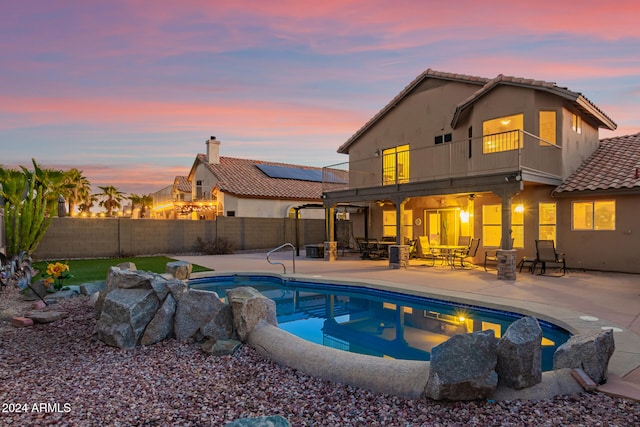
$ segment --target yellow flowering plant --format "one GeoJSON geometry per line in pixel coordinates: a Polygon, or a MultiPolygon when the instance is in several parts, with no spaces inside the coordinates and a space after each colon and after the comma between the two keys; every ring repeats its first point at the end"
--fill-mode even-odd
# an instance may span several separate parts
{"type": "Polygon", "coordinates": [[[45,285],[49,291],[53,292],[58,291],[63,287],[64,280],[69,279],[75,277],[69,273],[69,265],[66,263],[56,262],[54,263],[49,263],[46,272],[45,285]]]}

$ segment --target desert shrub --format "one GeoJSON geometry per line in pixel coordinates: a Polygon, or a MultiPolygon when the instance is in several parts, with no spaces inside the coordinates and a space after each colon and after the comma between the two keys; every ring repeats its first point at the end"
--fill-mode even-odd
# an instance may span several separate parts
{"type": "Polygon", "coordinates": [[[228,240],[223,238],[219,238],[212,241],[204,241],[202,238],[198,237],[198,248],[200,252],[210,255],[230,254],[234,253],[234,248],[233,243],[228,240]]]}

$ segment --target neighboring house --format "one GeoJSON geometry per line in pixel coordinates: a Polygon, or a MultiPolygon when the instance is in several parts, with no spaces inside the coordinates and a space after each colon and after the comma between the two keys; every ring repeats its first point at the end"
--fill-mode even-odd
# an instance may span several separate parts
{"type": "Polygon", "coordinates": [[[292,217],[298,214],[299,218],[324,219],[325,215],[322,203],[322,168],[220,156],[220,141],[212,137],[207,142],[207,153],[197,155],[188,176],[180,186],[190,196],[188,200],[173,200],[173,210],[190,219],[214,219],[218,216],[283,218],[292,217]]]}
{"type": "Polygon", "coordinates": [[[191,219],[191,212],[183,209],[184,205],[192,201],[191,184],[186,176],[176,176],[173,184],[158,191],[153,194],[153,206],[151,214],[151,219],[191,219]]]}
{"type": "MultiPolygon", "coordinates": [[[[600,148],[599,129],[615,130],[616,124],[606,114],[581,94],[549,82],[498,75],[495,79],[439,72],[429,69],[413,81],[339,148],[337,152],[349,155],[348,163],[325,168],[325,174],[349,171],[348,185],[326,183],[324,189],[325,205],[338,212],[342,205],[360,204],[362,214],[351,214],[353,236],[371,238],[394,237],[399,244],[421,236],[428,236],[431,244],[455,244],[459,236],[466,235],[481,239],[477,260],[483,258],[484,250],[516,248],[518,258],[535,256],[535,239],[553,239],[560,251],[567,252],[568,267],[575,267],[640,272],[640,261],[632,246],[640,247],[631,223],[620,209],[637,203],[637,180],[621,194],[598,195],[598,200],[614,202],[588,205],[589,199],[596,199],[587,186],[576,193],[561,185],[573,182],[576,170],[600,148]],[[570,203],[573,198],[585,200],[583,204],[570,203]],[[593,247],[584,246],[588,234],[593,247]]],[[[607,146],[624,153],[624,145],[632,145],[624,137],[602,141],[602,150],[607,146]]],[[[624,174],[635,176],[632,168],[624,174]]]]}

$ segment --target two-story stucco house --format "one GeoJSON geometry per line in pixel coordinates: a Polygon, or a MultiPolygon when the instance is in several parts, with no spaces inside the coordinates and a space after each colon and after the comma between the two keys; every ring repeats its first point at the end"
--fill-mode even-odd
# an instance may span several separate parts
{"type": "Polygon", "coordinates": [[[212,137],[206,141],[207,154],[197,154],[188,176],[176,178],[173,187],[172,210],[177,213],[177,218],[194,219],[214,219],[218,216],[277,218],[297,217],[311,219],[324,219],[321,196],[322,190],[322,168],[220,156],[220,141],[212,137]],[[174,197],[184,192],[185,186],[189,193],[180,198],[174,197]]]}
{"type": "MultiPolygon", "coordinates": [[[[549,82],[499,75],[493,79],[428,70],[414,80],[337,150],[349,156],[348,163],[325,168],[326,173],[348,170],[348,185],[325,184],[323,196],[326,206],[334,210],[345,204],[361,204],[361,215],[352,214],[354,235],[371,238],[394,236],[400,245],[419,236],[428,236],[431,244],[455,244],[460,234],[481,240],[477,260],[489,249],[516,250],[518,259],[535,256],[535,239],[554,240],[559,251],[566,252],[568,267],[640,272],[637,250],[639,232],[624,211],[638,206],[640,184],[634,168],[623,172],[635,180],[631,186],[610,191],[600,185],[598,194],[590,193],[587,185],[577,187],[563,186],[600,147],[599,129],[615,130],[615,122],[583,95],[549,82]]],[[[629,141],[613,139],[602,146],[617,148],[627,145],[629,141]]]]}

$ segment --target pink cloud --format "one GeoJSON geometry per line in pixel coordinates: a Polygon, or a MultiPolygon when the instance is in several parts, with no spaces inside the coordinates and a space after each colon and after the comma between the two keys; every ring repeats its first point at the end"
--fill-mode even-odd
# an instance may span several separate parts
{"type": "Polygon", "coordinates": [[[243,127],[249,134],[260,135],[280,133],[295,134],[301,131],[323,133],[327,131],[327,124],[331,124],[331,131],[348,131],[363,120],[362,115],[334,107],[317,107],[278,102],[260,101],[226,101],[219,104],[191,102],[157,102],[126,99],[79,99],[29,98],[0,96],[0,111],[16,117],[10,127],[47,125],[64,123],[83,124],[126,124],[131,131],[155,132],[182,129],[210,128],[215,123],[231,128],[243,127]]]}

